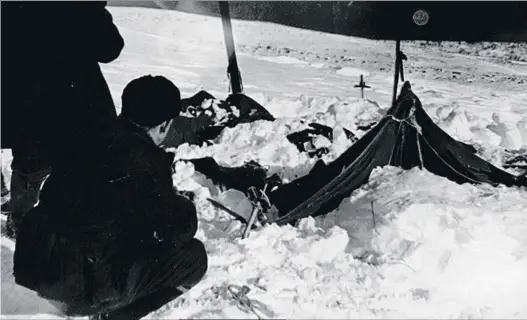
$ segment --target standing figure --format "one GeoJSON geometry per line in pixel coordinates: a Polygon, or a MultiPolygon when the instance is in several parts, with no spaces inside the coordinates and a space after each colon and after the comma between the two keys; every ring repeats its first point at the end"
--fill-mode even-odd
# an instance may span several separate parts
{"type": "Polygon", "coordinates": [[[41,186],[51,170],[64,173],[82,170],[77,164],[82,148],[93,143],[109,129],[116,119],[117,115],[110,91],[98,63],[109,63],[119,56],[125,43],[105,6],[106,2],[79,1],[33,2],[2,2],[2,72],[1,97],[2,113],[2,149],[12,149],[13,158],[7,230],[9,235],[14,237],[24,214],[37,203],[41,186]]]}

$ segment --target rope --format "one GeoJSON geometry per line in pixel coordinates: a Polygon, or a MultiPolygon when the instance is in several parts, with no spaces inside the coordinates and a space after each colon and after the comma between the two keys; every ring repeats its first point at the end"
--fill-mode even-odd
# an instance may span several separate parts
{"type": "Polygon", "coordinates": [[[392,115],[387,115],[396,121],[401,123],[405,123],[416,129],[417,133],[417,144],[421,163],[424,168],[424,162],[423,160],[421,146],[419,141],[419,137],[422,137],[424,141],[437,157],[444,164],[455,173],[474,183],[478,184],[481,182],[467,176],[462,173],[458,171],[446,162],[430,144],[426,138],[421,132],[421,128],[406,120],[413,120],[414,112],[410,112],[412,113],[407,118],[403,119],[398,119],[392,115]]]}

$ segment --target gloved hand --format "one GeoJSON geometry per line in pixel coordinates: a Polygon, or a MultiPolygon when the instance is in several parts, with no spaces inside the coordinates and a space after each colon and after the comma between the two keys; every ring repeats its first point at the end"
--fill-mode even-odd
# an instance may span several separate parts
{"type": "Polygon", "coordinates": [[[175,197],[174,198],[174,209],[171,222],[165,226],[170,230],[169,232],[175,235],[175,239],[176,241],[185,243],[191,240],[194,236],[197,230],[197,213],[196,208],[193,202],[195,194],[190,191],[179,191],[174,188],[175,197]]]}

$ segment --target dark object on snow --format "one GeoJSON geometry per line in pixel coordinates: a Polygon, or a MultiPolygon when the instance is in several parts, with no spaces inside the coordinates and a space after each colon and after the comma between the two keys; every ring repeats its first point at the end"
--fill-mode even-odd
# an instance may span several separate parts
{"type": "Polygon", "coordinates": [[[201,173],[213,181],[213,183],[229,189],[235,189],[245,193],[249,187],[254,186],[263,190],[267,180],[267,171],[255,161],[251,161],[239,167],[234,168],[219,166],[213,158],[209,157],[186,160],[183,161],[191,162],[194,166],[196,171],[201,173]]]}
{"type": "Polygon", "coordinates": [[[345,128],[343,128],[343,129],[348,140],[349,140],[353,143],[354,143],[359,140],[355,134],[349,130],[345,128]]]}
{"type": "Polygon", "coordinates": [[[17,238],[14,260],[14,274],[16,283],[35,291],[45,298],[62,302],[65,306],[64,312],[68,315],[91,315],[95,313],[106,312],[123,315],[126,319],[137,319],[179,295],[179,287],[191,286],[201,278],[207,269],[207,257],[203,245],[193,238],[197,228],[196,208],[188,198],[174,189],[172,179],[173,154],[164,151],[156,145],[143,129],[127,119],[120,118],[104,144],[90,150],[85,161],[79,164],[82,170],[62,173],[53,171],[43,188],[39,205],[31,210],[23,221],[17,238]]]}
{"type": "Polygon", "coordinates": [[[310,123],[308,127],[312,127],[301,131],[292,133],[287,136],[288,141],[294,144],[300,152],[308,152],[309,157],[319,157],[329,152],[329,149],[325,147],[320,148],[316,148],[313,143],[313,138],[318,135],[321,135],[325,137],[330,141],[333,142],[333,129],[325,125],[320,124],[316,123],[310,123]],[[306,143],[312,147],[310,149],[306,149],[306,143]]]}
{"type": "Polygon", "coordinates": [[[275,120],[274,116],[262,106],[258,103],[249,97],[243,94],[231,94],[225,101],[229,108],[236,107],[239,111],[238,120],[234,121],[234,119],[231,124],[226,125],[232,128],[239,123],[248,123],[253,122],[258,120],[271,121],[275,120]]]}
{"type": "Polygon", "coordinates": [[[216,185],[228,189],[234,189],[244,193],[251,187],[255,187],[260,190],[265,190],[269,192],[281,186],[283,182],[277,173],[267,177],[268,171],[255,161],[251,161],[239,167],[227,167],[218,165],[216,161],[210,157],[203,158],[186,160],[179,160],[193,163],[195,170],[206,176],[209,179],[216,185]]]}
{"type": "Polygon", "coordinates": [[[318,134],[322,135],[332,142],[333,142],[333,128],[332,128],[328,126],[316,123],[310,123],[309,126],[311,127],[315,130],[316,134],[318,134]]]}
{"type": "Polygon", "coordinates": [[[441,129],[428,117],[416,95],[411,90],[410,82],[405,82],[395,105],[388,111],[386,116],[371,130],[331,164],[325,165],[321,160],[309,174],[279,188],[269,194],[269,198],[279,211],[280,218],[275,222],[282,224],[293,222],[304,217],[325,214],[338,207],[342,200],[368,181],[371,171],[376,167],[390,165],[408,169],[418,166],[438,175],[459,183],[488,183],[493,185],[502,184],[509,186],[527,186],[527,179],[515,176],[499,169],[475,155],[474,149],[453,139],[441,129]]]}
{"type": "Polygon", "coordinates": [[[366,125],[362,125],[361,127],[361,125],[357,126],[357,129],[363,131],[367,131],[374,127],[377,123],[378,122],[373,122],[371,123],[366,125]]]}
{"type": "Polygon", "coordinates": [[[323,156],[324,155],[328,154],[330,150],[326,147],[320,147],[322,148],[317,148],[316,150],[308,152],[308,155],[312,158],[316,157],[319,158],[323,156]]]}
{"type": "Polygon", "coordinates": [[[508,165],[513,165],[518,163],[523,162],[527,164],[527,154],[525,155],[520,155],[515,157],[511,159],[506,161],[505,163],[508,165]]]}
{"type": "Polygon", "coordinates": [[[305,150],[303,146],[304,143],[312,141],[313,136],[317,135],[321,135],[325,137],[332,142],[333,140],[333,129],[325,125],[320,124],[316,123],[310,123],[308,127],[312,127],[301,131],[292,133],[287,136],[287,139],[298,147],[301,152],[304,152],[305,150]]]}
{"type": "Polygon", "coordinates": [[[244,95],[230,95],[226,101],[222,101],[217,99],[206,91],[200,91],[195,95],[186,99],[182,99],[183,112],[191,116],[179,116],[174,119],[167,136],[163,142],[162,146],[166,148],[172,147],[176,147],[182,144],[187,143],[201,146],[204,143],[211,144],[213,140],[217,138],[226,127],[232,128],[241,123],[250,123],[258,120],[275,121],[274,117],[263,107],[253,100],[244,95]],[[224,117],[220,117],[212,106],[215,102],[218,108],[223,109],[225,113],[224,117]]]}
{"type": "Polygon", "coordinates": [[[181,101],[182,107],[182,111],[184,112],[188,111],[190,107],[196,108],[197,107],[201,106],[204,101],[209,100],[213,100],[217,99],[214,96],[207,92],[203,90],[201,90],[193,96],[189,98],[183,99],[181,101]]]}
{"type": "Polygon", "coordinates": [[[523,177],[527,177],[527,154],[523,155],[520,155],[506,161],[504,167],[505,168],[511,168],[520,169],[524,171],[521,175],[523,177]]]}

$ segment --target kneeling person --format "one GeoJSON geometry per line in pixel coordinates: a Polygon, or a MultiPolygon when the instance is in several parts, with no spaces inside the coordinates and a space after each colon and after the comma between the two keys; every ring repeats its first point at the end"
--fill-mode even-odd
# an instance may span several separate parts
{"type": "Polygon", "coordinates": [[[122,112],[109,135],[89,150],[76,172],[52,172],[42,190],[39,205],[31,210],[24,219],[17,237],[14,264],[15,281],[57,304],[65,314],[75,316],[90,316],[106,319],[139,319],[177,297],[201,280],[207,269],[207,255],[202,243],[194,238],[197,228],[197,213],[193,202],[174,188],[172,180],[172,166],[174,155],[158,147],[165,137],[172,119],[180,113],[180,91],[174,84],[164,77],[145,76],[129,83],[122,93],[122,112]]]}

